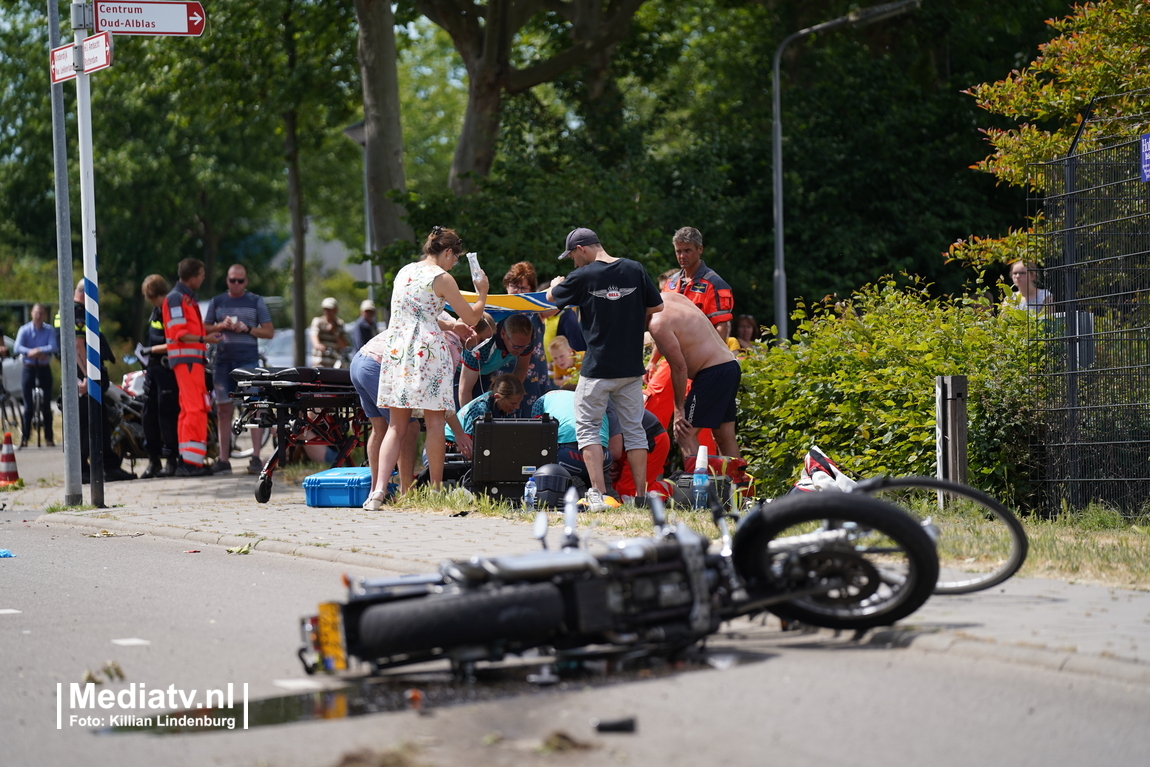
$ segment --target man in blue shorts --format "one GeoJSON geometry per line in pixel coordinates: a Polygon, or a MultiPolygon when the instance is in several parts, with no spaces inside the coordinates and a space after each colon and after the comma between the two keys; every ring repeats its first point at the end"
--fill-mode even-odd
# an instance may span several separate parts
{"type": "Polygon", "coordinates": [[[576,392],[577,441],[586,463],[592,486],[586,493],[588,511],[601,511],[607,508],[602,496],[607,490],[603,467],[603,448],[598,437],[601,421],[609,402],[613,404],[623,431],[624,447],[637,487],[646,487],[647,438],[643,427],[642,377],[644,372],[643,339],[648,318],[663,309],[663,299],[642,265],[630,259],[613,257],[607,253],[593,230],[578,227],[569,233],[560,259],[571,257],[576,267],[567,278],[555,277],[548,292],[548,300],[559,307],[579,306],[580,321],[587,347],[576,392]]]}
{"type": "Polygon", "coordinates": [[[680,294],[664,292],[664,311],[651,318],[649,330],[659,351],[667,360],[670,368],[674,402],[673,424],[675,437],[684,457],[694,455],[698,448],[698,431],[702,428],[712,429],[721,455],[741,458],[735,430],[736,402],[741,373],[737,359],[708,319],[693,302],[680,294]],[[688,379],[692,382],[690,394],[685,393],[688,379]]]}
{"type": "MultiPolygon", "coordinates": [[[[247,290],[246,268],[240,264],[233,264],[227,272],[228,290],[210,300],[204,319],[206,325],[216,325],[223,335],[217,347],[213,375],[219,435],[219,458],[212,467],[214,473],[231,473],[230,450],[233,404],[229,395],[238,388],[231,372],[238,368],[254,368],[259,366],[258,338],[270,339],[274,333],[270,313],[263,298],[247,290]]],[[[249,462],[248,473],[258,474],[262,468],[260,456],[263,429],[252,429],[253,454],[249,462]]]]}

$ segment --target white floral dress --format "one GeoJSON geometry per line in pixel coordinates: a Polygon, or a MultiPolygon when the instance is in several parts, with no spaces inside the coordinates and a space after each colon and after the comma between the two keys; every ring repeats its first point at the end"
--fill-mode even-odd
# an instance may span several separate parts
{"type": "Polygon", "coordinates": [[[377,406],[432,410],[454,410],[453,374],[454,368],[448,336],[438,327],[437,320],[445,305],[445,299],[434,293],[433,280],[445,271],[433,264],[421,261],[403,267],[396,276],[391,303],[391,319],[386,334],[387,340],[382,357],[377,402],[377,406]]]}

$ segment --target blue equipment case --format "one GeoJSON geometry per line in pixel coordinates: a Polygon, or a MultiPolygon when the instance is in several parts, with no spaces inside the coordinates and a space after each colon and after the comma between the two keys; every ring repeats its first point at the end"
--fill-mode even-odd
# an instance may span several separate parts
{"type": "Polygon", "coordinates": [[[345,467],[326,470],[306,477],[302,483],[305,493],[306,505],[310,507],[361,507],[370,493],[371,479],[369,467],[345,467]]]}

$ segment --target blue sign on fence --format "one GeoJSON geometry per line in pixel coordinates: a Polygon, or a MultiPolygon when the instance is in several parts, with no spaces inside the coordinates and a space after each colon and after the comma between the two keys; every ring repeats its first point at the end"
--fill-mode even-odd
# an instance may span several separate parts
{"type": "Polygon", "coordinates": [[[1150,134],[1145,134],[1141,136],[1141,180],[1144,182],[1150,181],[1150,134]]]}

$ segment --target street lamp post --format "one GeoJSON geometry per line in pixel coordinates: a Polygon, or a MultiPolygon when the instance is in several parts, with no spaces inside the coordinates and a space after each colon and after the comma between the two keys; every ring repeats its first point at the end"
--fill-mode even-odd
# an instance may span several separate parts
{"type": "Polygon", "coordinates": [[[343,132],[350,139],[358,144],[363,151],[363,184],[365,228],[365,235],[364,253],[370,258],[365,263],[367,271],[368,298],[374,302],[375,296],[375,264],[370,259],[374,246],[372,234],[372,221],[370,207],[366,145],[366,130],[364,121],[360,121],[345,128],[343,132]]]}
{"type": "Polygon", "coordinates": [[[786,37],[778,46],[773,57],[773,128],[772,143],[773,165],[774,239],[775,251],[774,280],[774,294],[777,340],[787,339],[788,312],[784,250],[782,151],[781,101],[780,90],[780,66],[782,54],[787,45],[798,38],[834,29],[842,26],[861,27],[917,9],[922,0],[900,0],[854,11],[847,15],[800,30],[786,37]]]}

